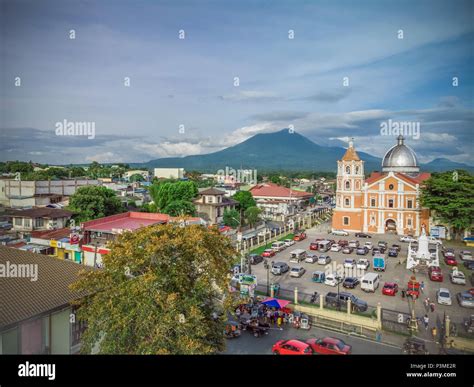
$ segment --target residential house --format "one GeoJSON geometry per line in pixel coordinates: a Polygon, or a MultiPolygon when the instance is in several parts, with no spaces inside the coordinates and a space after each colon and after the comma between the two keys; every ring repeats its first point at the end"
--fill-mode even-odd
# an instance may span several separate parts
{"type": "Polygon", "coordinates": [[[211,224],[219,224],[223,222],[223,216],[225,211],[235,209],[238,202],[231,198],[225,196],[226,192],[215,188],[208,188],[199,192],[199,197],[194,202],[198,216],[200,216],[211,224]]]}
{"type": "Polygon", "coordinates": [[[63,228],[65,227],[67,222],[72,216],[72,212],[66,210],[46,207],[39,207],[37,208],[13,210],[9,212],[8,216],[12,218],[12,227],[13,231],[29,233],[36,230],[51,230],[63,228]]]}
{"type": "Polygon", "coordinates": [[[71,291],[69,285],[77,280],[79,271],[85,268],[72,262],[55,259],[43,255],[2,246],[0,246],[0,273],[1,277],[0,318],[0,354],[75,354],[79,352],[81,335],[84,330],[84,324],[71,318],[75,311],[70,302],[83,296],[71,291]],[[17,275],[12,277],[13,270],[17,270],[17,275]]]}

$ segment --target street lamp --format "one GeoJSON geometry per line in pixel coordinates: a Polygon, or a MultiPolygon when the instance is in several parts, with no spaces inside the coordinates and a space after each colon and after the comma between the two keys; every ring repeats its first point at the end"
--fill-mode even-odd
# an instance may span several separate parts
{"type": "Polygon", "coordinates": [[[270,295],[270,288],[269,279],[270,265],[268,263],[267,259],[265,259],[264,264],[264,268],[266,269],[267,273],[267,297],[271,296],[270,295]]]}

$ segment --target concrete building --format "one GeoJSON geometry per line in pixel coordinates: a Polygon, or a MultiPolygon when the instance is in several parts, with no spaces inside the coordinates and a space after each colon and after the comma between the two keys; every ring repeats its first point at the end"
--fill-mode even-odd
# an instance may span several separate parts
{"type": "Polygon", "coordinates": [[[43,207],[41,208],[24,209],[12,210],[8,216],[12,218],[12,230],[19,232],[28,232],[44,230],[52,230],[64,228],[67,222],[72,216],[72,212],[66,210],[43,207]]]}
{"type": "Polygon", "coordinates": [[[430,173],[420,173],[416,155],[412,149],[405,145],[403,136],[398,136],[397,144],[388,150],[383,159],[382,166],[382,172],[373,172],[366,180],[364,176],[364,161],[360,159],[351,142],[342,160],[338,161],[337,187],[336,194],[336,207],[333,213],[332,228],[358,232],[410,234],[417,236],[421,233],[422,225],[429,226],[429,210],[421,208],[419,201],[422,183],[430,177],[430,173]]]}
{"type": "Polygon", "coordinates": [[[169,179],[180,179],[184,177],[185,172],[184,168],[155,168],[154,171],[154,177],[158,178],[169,179]]]}
{"type": "Polygon", "coordinates": [[[211,224],[219,224],[223,222],[223,216],[225,211],[235,209],[238,202],[230,198],[225,196],[225,191],[220,190],[213,188],[203,190],[199,192],[199,197],[192,202],[195,204],[197,214],[211,224]]]}
{"type": "Polygon", "coordinates": [[[13,208],[39,207],[67,201],[70,196],[74,194],[79,187],[91,185],[99,185],[99,181],[94,179],[81,179],[49,180],[25,181],[10,179],[0,179],[0,205],[13,208]]]}

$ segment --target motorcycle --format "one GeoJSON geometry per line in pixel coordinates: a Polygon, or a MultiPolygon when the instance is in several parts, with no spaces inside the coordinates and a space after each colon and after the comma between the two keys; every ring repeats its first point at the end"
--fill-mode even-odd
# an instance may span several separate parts
{"type": "Polygon", "coordinates": [[[314,292],[312,296],[311,295],[310,303],[316,303],[316,301],[318,297],[318,292],[314,292]]]}

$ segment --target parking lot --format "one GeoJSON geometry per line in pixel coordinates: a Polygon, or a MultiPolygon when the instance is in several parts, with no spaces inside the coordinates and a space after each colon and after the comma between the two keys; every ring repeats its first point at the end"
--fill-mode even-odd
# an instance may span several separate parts
{"type": "MultiPolygon", "coordinates": [[[[309,252],[309,244],[317,238],[326,238],[336,240],[358,240],[362,246],[367,241],[371,241],[375,247],[379,241],[387,242],[389,248],[393,243],[402,246],[398,258],[390,258],[386,254],[386,267],[385,272],[380,272],[380,287],[373,293],[367,293],[361,290],[359,285],[354,289],[345,289],[340,285],[339,292],[347,291],[367,302],[369,306],[375,307],[379,301],[384,308],[401,312],[409,313],[409,306],[406,298],[402,298],[400,292],[395,296],[387,296],[382,294],[382,289],[384,282],[396,282],[401,289],[406,287],[412,272],[407,270],[404,263],[400,265],[400,255],[404,262],[407,257],[408,243],[399,242],[399,236],[392,234],[372,234],[370,239],[356,238],[352,232],[347,236],[340,236],[328,235],[327,231],[331,226],[327,224],[318,227],[306,230],[307,238],[287,248],[268,259],[268,262],[285,262],[291,267],[302,266],[307,270],[300,278],[290,277],[289,271],[280,276],[275,276],[270,271],[269,276],[270,283],[278,283],[286,296],[290,295],[294,288],[298,288],[299,293],[310,295],[315,292],[325,295],[329,292],[337,292],[337,288],[321,283],[312,282],[312,272],[317,271],[326,271],[326,266],[315,263],[307,263],[303,261],[297,264],[290,262],[290,252],[296,249],[303,249],[309,252]]],[[[472,288],[468,275],[466,275],[466,285],[460,285],[452,284],[449,278],[451,267],[445,265],[440,249],[440,265],[444,278],[443,282],[433,282],[429,279],[427,274],[420,273],[416,275],[418,281],[425,283],[424,291],[415,305],[416,317],[422,317],[426,312],[422,301],[428,296],[435,304],[435,313],[427,313],[433,323],[445,313],[457,324],[461,324],[464,318],[474,314],[474,309],[460,307],[456,299],[456,294],[472,288]],[[448,306],[436,304],[436,292],[441,287],[449,289],[452,297],[452,305],[448,306]]],[[[330,251],[323,253],[319,251],[310,251],[319,255],[325,254],[331,257],[331,267],[335,264],[343,265],[345,259],[352,258],[356,260],[363,258],[368,258],[371,264],[367,272],[373,272],[373,259],[371,251],[366,256],[356,255],[355,251],[350,254],[343,254],[342,251],[336,252],[330,251]]],[[[260,289],[266,286],[267,276],[267,271],[262,263],[252,266],[252,273],[257,276],[260,289]]],[[[472,250],[472,248],[460,247],[458,244],[455,248],[457,257],[460,250],[472,250]]],[[[470,274],[469,270],[463,268],[465,273],[470,274]]],[[[457,258],[461,267],[463,262],[457,258]]],[[[450,247],[449,241],[444,243],[450,247]]]]}

